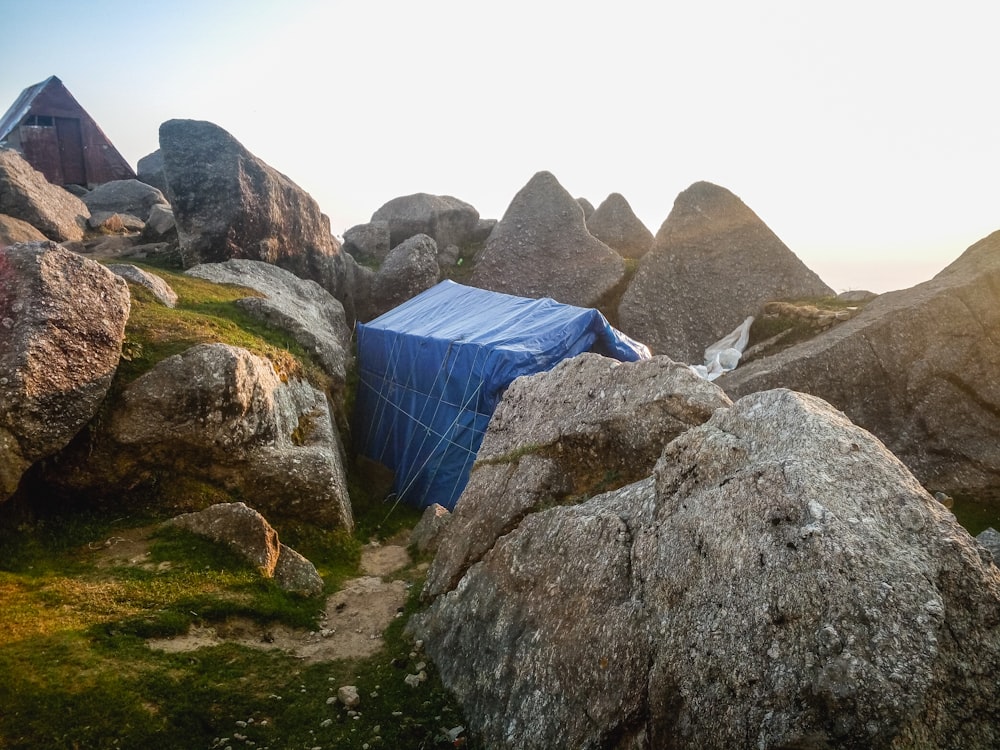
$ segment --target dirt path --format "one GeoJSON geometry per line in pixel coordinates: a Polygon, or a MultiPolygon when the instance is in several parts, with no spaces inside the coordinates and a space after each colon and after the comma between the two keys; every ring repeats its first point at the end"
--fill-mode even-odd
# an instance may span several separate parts
{"type": "MultiPolygon", "coordinates": [[[[280,624],[265,626],[246,618],[234,618],[209,626],[193,625],[185,635],[146,641],[150,647],[168,652],[185,652],[229,642],[255,648],[283,650],[308,662],[368,657],[381,647],[382,634],[404,605],[408,594],[407,584],[401,580],[383,581],[384,577],[404,568],[411,563],[403,539],[386,544],[368,544],[362,550],[361,569],[364,575],[346,582],[342,589],[328,597],[318,631],[297,630],[280,624]]],[[[89,549],[98,554],[98,565],[131,565],[157,570],[148,560],[150,536],[155,526],[125,530],[119,535],[89,545],[89,549]]],[[[161,563],[158,569],[169,567],[169,563],[161,563]]]]}

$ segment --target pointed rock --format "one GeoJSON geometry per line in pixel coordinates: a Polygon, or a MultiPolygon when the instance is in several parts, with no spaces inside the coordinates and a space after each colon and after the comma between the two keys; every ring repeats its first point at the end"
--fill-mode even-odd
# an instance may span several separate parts
{"type": "Polygon", "coordinates": [[[751,209],[730,191],[707,182],[698,182],[681,193],[658,233],[652,250],[644,257],[619,306],[619,324],[625,332],[649,345],[653,351],[692,364],[702,364],[705,348],[737,327],[748,315],[754,315],[762,303],[775,299],[833,296],[833,290],[803,264],[751,209]]]}
{"type": "Polygon", "coordinates": [[[494,229],[477,261],[470,283],[481,288],[532,298],[550,297],[560,302],[585,307],[593,307],[624,277],[625,269],[622,257],[587,231],[582,207],[560,184],[550,172],[536,173],[514,198],[504,216],[494,229]]]}
{"type": "Polygon", "coordinates": [[[819,396],[845,412],[852,420],[879,436],[925,485],[950,492],[977,491],[1000,486],[1000,382],[995,375],[1000,369],[1000,264],[1000,231],[976,243],[934,278],[913,288],[884,294],[869,302],[858,315],[818,336],[769,357],[743,365],[716,381],[733,397],[776,387],[787,387],[819,396]]]}
{"type": "Polygon", "coordinates": [[[591,234],[612,248],[625,258],[641,258],[652,248],[654,236],[635,214],[626,199],[620,193],[611,193],[587,219],[587,227],[591,234]]]}

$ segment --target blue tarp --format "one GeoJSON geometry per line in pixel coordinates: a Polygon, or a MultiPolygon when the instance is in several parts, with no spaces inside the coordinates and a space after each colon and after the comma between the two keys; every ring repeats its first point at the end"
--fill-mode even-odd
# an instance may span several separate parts
{"type": "Polygon", "coordinates": [[[452,510],[465,486],[490,419],[505,389],[516,377],[546,371],[564,359],[590,350],[626,362],[650,357],[648,348],[614,329],[599,311],[562,304],[550,299],[528,299],[444,281],[369,323],[357,325],[359,381],[354,412],[354,441],[359,452],[395,471],[394,491],[400,500],[420,509],[436,502],[452,510]]]}

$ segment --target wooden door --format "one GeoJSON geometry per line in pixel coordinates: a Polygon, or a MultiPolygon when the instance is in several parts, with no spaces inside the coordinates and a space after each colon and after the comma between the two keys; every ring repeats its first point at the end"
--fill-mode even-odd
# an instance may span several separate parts
{"type": "Polygon", "coordinates": [[[75,118],[66,118],[56,117],[55,119],[63,177],[63,184],[70,184],[87,185],[87,180],[80,120],[75,118]]]}

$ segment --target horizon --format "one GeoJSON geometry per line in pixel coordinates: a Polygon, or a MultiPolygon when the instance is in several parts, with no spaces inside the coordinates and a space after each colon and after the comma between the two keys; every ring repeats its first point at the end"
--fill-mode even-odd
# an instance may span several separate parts
{"type": "Polygon", "coordinates": [[[388,1],[346,5],[292,0],[279,7],[261,0],[186,1],[136,10],[123,0],[37,0],[8,7],[8,63],[0,80],[0,110],[7,110],[23,89],[57,75],[131,165],[158,148],[159,125],[173,118],[210,120],[315,198],[338,237],[394,198],[419,192],[453,196],[474,206],[484,218],[500,219],[517,192],[539,171],[550,171],[569,193],[598,206],[610,193],[621,193],[647,228],[656,235],[679,193],[697,181],[709,181],[734,193],[810,268],[835,290],[862,289],[883,292],[925,282],[1000,225],[994,176],[1000,167],[1000,146],[991,129],[998,107],[991,101],[992,31],[1000,11],[961,0],[941,12],[891,0],[873,7],[855,0],[829,8],[808,8],[787,0],[753,5],[725,2],[706,8],[650,8],[631,2],[589,13],[581,4],[511,2],[492,11],[448,0],[424,7],[388,1]],[[74,38],[90,40],[88,47],[66,43],[74,38]]]}

